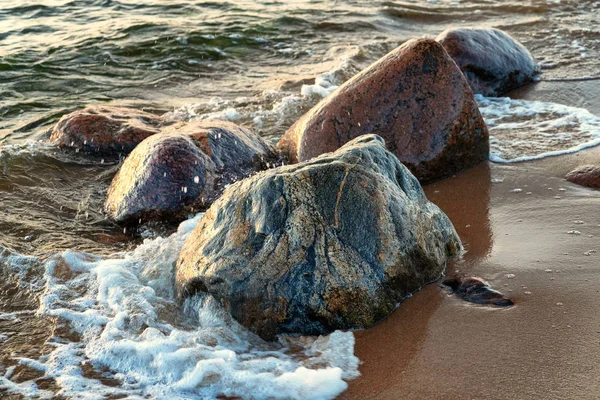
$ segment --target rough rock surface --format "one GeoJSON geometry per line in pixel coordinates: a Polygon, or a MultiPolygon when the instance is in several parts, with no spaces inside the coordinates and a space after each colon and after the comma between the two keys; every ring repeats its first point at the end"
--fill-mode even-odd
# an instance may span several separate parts
{"type": "Polygon", "coordinates": [[[539,71],[535,59],[525,47],[508,34],[498,29],[475,29],[465,28],[455,29],[451,28],[441,33],[436,39],[441,43],[463,72],[472,88],[474,93],[490,96],[498,96],[512,89],[522,86],[531,81],[539,71]]]}
{"type": "Polygon", "coordinates": [[[587,187],[596,189],[600,189],[600,166],[592,165],[585,165],[575,169],[567,174],[565,178],[569,181],[576,184],[587,187]]]}
{"type": "Polygon", "coordinates": [[[175,132],[188,135],[201,150],[212,160],[219,175],[218,180],[226,184],[231,183],[253,172],[273,166],[278,158],[275,149],[261,137],[247,129],[228,121],[209,120],[205,121],[195,121],[177,124],[166,129],[165,133],[175,132]]]}
{"type": "Polygon", "coordinates": [[[461,278],[460,277],[445,280],[444,285],[448,286],[461,298],[466,301],[478,304],[489,304],[499,306],[511,306],[514,304],[512,300],[501,293],[491,288],[489,284],[480,278],[472,277],[461,278]]]}
{"type": "Polygon", "coordinates": [[[448,258],[461,252],[461,243],[450,221],[437,206],[428,201],[417,179],[386,149],[384,140],[375,135],[365,135],[349,143],[334,153],[324,155],[304,163],[267,170],[233,185],[211,206],[185,244],[177,264],[176,286],[180,299],[200,291],[211,293],[241,323],[265,339],[272,339],[279,333],[323,334],[338,329],[367,327],[386,317],[404,297],[440,277],[448,258]]]}
{"type": "Polygon", "coordinates": [[[225,186],[254,172],[266,168],[276,161],[274,149],[260,137],[230,122],[216,121],[201,121],[174,125],[163,132],[148,138],[138,145],[126,159],[111,184],[105,204],[105,210],[110,217],[119,222],[134,221],[140,218],[147,219],[181,215],[207,206],[220,194],[225,186]]]}
{"type": "Polygon", "coordinates": [[[135,146],[148,137],[159,132],[161,128],[170,122],[155,115],[132,109],[104,106],[88,106],[84,109],[73,112],[62,117],[52,131],[50,141],[61,147],[74,148],[86,152],[106,154],[127,154],[133,150],[135,146]]]}
{"type": "Polygon", "coordinates": [[[323,153],[334,151],[347,142],[361,135],[373,133],[384,138],[390,151],[396,155],[422,183],[449,176],[489,158],[489,143],[488,132],[468,84],[461,72],[440,44],[430,39],[418,39],[407,42],[361,72],[319,103],[292,126],[278,143],[278,147],[293,163],[307,160],[323,153]]]}

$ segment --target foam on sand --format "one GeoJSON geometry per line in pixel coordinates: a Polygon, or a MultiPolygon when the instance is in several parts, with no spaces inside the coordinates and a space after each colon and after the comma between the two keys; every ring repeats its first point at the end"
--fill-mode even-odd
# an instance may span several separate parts
{"type": "MultiPolygon", "coordinates": [[[[60,388],[59,395],[71,398],[102,399],[109,395],[133,398],[214,398],[219,395],[249,397],[260,399],[331,399],[347,388],[346,380],[358,376],[358,360],[354,355],[354,337],[352,332],[336,332],[324,337],[283,337],[276,343],[265,342],[234,321],[211,296],[201,295],[188,299],[182,308],[174,300],[174,267],[184,242],[201,217],[199,215],[181,224],[177,232],[167,238],[146,239],[136,250],[106,258],[70,251],[54,256],[45,263],[45,290],[41,298],[38,312],[43,315],[56,317],[64,327],[56,332],[73,331],[76,335],[56,333],[48,342],[55,350],[38,360],[18,359],[20,363],[41,371],[45,376],[54,378],[60,388]],[[94,375],[83,369],[83,365],[93,365],[94,375]],[[118,386],[104,384],[110,379],[119,380],[118,386]]],[[[37,390],[30,380],[18,385],[5,376],[0,383],[11,392],[47,397],[49,393],[37,390]]]]}
{"type": "Polygon", "coordinates": [[[488,98],[476,94],[481,113],[490,131],[490,160],[496,162],[513,162],[526,161],[564,154],[573,153],[600,144],[600,118],[585,109],[548,102],[520,100],[514,100],[506,97],[502,98],[488,98]]]}

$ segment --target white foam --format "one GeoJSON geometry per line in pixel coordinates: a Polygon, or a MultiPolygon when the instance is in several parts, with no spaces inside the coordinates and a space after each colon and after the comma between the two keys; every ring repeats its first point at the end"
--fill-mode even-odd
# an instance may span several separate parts
{"type": "Polygon", "coordinates": [[[13,370],[9,370],[4,376],[0,376],[0,388],[5,389],[9,392],[15,394],[19,394],[27,398],[49,399],[53,398],[52,392],[47,391],[38,389],[37,385],[34,382],[28,381],[18,384],[11,381],[7,376],[11,374],[13,370]]]}
{"type": "Polygon", "coordinates": [[[508,98],[487,98],[476,94],[481,113],[490,131],[490,161],[503,163],[533,160],[553,156],[572,153],[600,144],[600,117],[596,116],[585,109],[548,102],[520,100],[515,100],[508,98]]]}
{"type": "MultiPolygon", "coordinates": [[[[199,295],[187,300],[182,309],[174,300],[174,266],[184,242],[200,219],[199,215],[182,223],[176,233],[166,238],[147,239],[133,251],[102,258],[72,251],[66,251],[49,259],[45,265],[46,287],[40,301],[39,314],[56,317],[79,335],[79,342],[63,337],[52,338],[49,343],[55,350],[37,360],[20,359],[19,362],[41,371],[48,377],[54,378],[60,388],[58,395],[70,398],[101,399],[111,394],[132,398],[214,398],[219,395],[249,397],[257,399],[332,399],[347,388],[346,380],[358,376],[358,359],[353,355],[354,337],[351,332],[335,332],[325,337],[282,337],[278,343],[266,343],[238,324],[209,295],[199,295]],[[102,375],[122,382],[116,387],[104,385],[99,379],[84,375],[81,365],[89,362],[98,371],[109,369],[102,375]]],[[[6,386],[11,392],[45,396],[44,392],[37,392],[33,382],[18,384],[9,381],[6,386]]]]}
{"type": "Polygon", "coordinates": [[[311,96],[315,94],[324,98],[326,97],[338,88],[340,83],[338,79],[337,80],[332,72],[328,72],[318,76],[315,80],[315,84],[309,85],[304,84],[301,88],[301,96],[311,96]]]}

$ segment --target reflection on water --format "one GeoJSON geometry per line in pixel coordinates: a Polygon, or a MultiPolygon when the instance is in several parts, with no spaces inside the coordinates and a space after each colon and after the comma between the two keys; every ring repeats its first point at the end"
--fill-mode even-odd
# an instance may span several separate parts
{"type": "Polygon", "coordinates": [[[489,163],[483,163],[476,167],[451,178],[428,185],[424,188],[427,196],[433,203],[437,205],[448,215],[455,227],[465,247],[466,253],[461,263],[468,263],[480,261],[490,255],[494,240],[490,220],[490,196],[493,184],[489,163]]]}

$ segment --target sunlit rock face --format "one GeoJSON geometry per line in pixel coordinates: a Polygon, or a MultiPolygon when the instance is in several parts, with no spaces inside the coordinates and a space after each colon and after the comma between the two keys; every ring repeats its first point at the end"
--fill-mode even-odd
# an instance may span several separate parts
{"type": "Polygon", "coordinates": [[[536,61],[527,49],[507,33],[497,29],[487,29],[451,28],[441,33],[435,40],[441,43],[462,71],[470,84],[474,93],[481,94],[485,96],[498,96],[531,81],[538,72],[536,61]]]}
{"type": "Polygon", "coordinates": [[[448,259],[461,251],[461,243],[451,222],[439,208],[427,200],[418,181],[385,146],[384,139],[375,135],[365,135],[348,143],[338,150],[303,163],[267,170],[232,185],[209,209],[185,244],[177,264],[176,288],[181,299],[199,291],[211,293],[241,323],[265,339],[272,339],[279,333],[321,334],[340,329],[368,327],[387,316],[404,297],[440,276],[448,259]]]}
{"type": "Polygon", "coordinates": [[[174,125],[159,134],[147,138],[127,157],[118,173],[112,181],[105,204],[105,210],[112,219],[121,222],[168,217],[183,218],[187,212],[192,212],[207,207],[221,193],[225,186],[253,173],[273,165],[276,161],[274,149],[259,136],[230,122],[216,121],[198,121],[174,125]]]}
{"type": "Polygon", "coordinates": [[[431,39],[417,39],[409,41],[385,56],[361,72],[319,103],[292,126],[278,143],[278,147],[293,163],[307,160],[324,153],[334,151],[347,142],[364,134],[377,134],[385,139],[388,149],[399,158],[422,183],[450,176],[464,169],[472,167],[487,159],[489,155],[489,141],[487,129],[479,111],[468,83],[459,69],[440,44],[431,39]]]}
{"type": "Polygon", "coordinates": [[[77,149],[85,152],[116,155],[129,153],[141,142],[148,137],[157,133],[165,126],[173,122],[142,111],[124,108],[104,106],[89,106],[84,109],[73,112],[62,117],[51,133],[51,142],[56,144],[60,147],[77,149]]]}
{"type": "Polygon", "coordinates": [[[600,189],[600,166],[596,165],[585,165],[577,168],[570,172],[566,175],[566,179],[571,182],[579,185],[587,187],[596,189],[600,189]]]}

